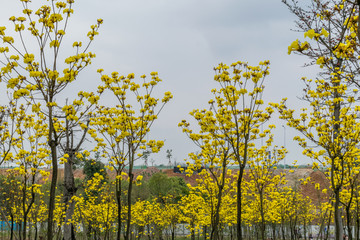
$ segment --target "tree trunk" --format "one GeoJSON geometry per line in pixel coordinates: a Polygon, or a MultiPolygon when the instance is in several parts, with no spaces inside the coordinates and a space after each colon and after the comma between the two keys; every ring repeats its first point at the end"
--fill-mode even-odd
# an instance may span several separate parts
{"type": "Polygon", "coordinates": [[[360,234],[360,221],[359,216],[360,218],[359,214],[359,210],[358,201],[357,202],[357,207],[356,216],[357,214],[356,221],[356,229],[355,227],[356,231],[355,229],[356,240],[359,240],[360,234]]]}
{"type": "MultiPolygon", "coordinates": [[[[22,239],[26,240],[26,227],[27,223],[26,204],[26,196],[27,182],[26,173],[25,175],[24,184],[22,200],[23,216],[22,222],[24,222],[21,224],[22,228],[22,239]]],[[[19,234],[20,235],[20,239],[21,239],[21,235],[19,234]]]]}
{"type": "Polygon", "coordinates": [[[37,223],[34,224],[35,227],[35,231],[34,240],[37,240],[38,238],[38,230],[37,223]]]}
{"type": "Polygon", "coordinates": [[[282,218],[281,228],[282,238],[282,240],[285,240],[285,231],[284,226],[285,224],[282,218]]]}
{"type": "MultiPolygon", "coordinates": [[[[49,206],[47,235],[47,240],[52,240],[53,238],[53,233],[54,229],[53,224],[53,218],[54,218],[53,214],[55,206],[56,189],[57,181],[58,170],[57,157],[57,145],[55,141],[50,139],[49,144],[51,149],[52,167],[52,176],[50,189],[49,206]]],[[[48,130],[51,131],[51,129],[48,130]]]]}
{"type": "Polygon", "coordinates": [[[347,230],[348,240],[352,240],[353,239],[351,225],[351,210],[350,212],[351,201],[346,207],[346,212],[347,226],[347,230]]]}
{"type": "Polygon", "coordinates": [[[242,221],[241,217],[242,203],[242,191],[241,186],[243,175],[244,167],[242,166],[240,166],[240,170],[239,175],[237,181],[237,238],[238,240],[242,240],[242,221]]]}
{"type": "Polygon", "coordinates": [[[175,227],[172,227],[171,232],[172,230],[171,235],[171,239],[174,240],[175,240],[175,227]]]}
{"type": "Polygon", "coordinates": [[[26,224],[27,219],[25,215],[23,219],[25,221],[21,224],[22,226],[22,238],[25,240],[26,240],[26,232],[27,222],[26,224]]]}
{"type": "Polygon", "coordinates": [[[10,217],[11,217],[10,225],[11,223],[10,230],[10,240],[13,240],[14,232],[14,227],[13,216],[12,213],[10,217]]]}
{"type": "Polygon", "coordinates": [[[191,240],[195,240],[195,236],[194,223],[191,223],[191,240]]]}
{"type": "Polygon", "coordinates": [[[148,239],[151,240],[152,239],[151,236],[150,232],[151,230],[150,225],[147,225],[147,231],[148,239]]]}
{"type": "Polygon", "coordinates": [[[117,238],[115,239],[120,240],[121,232],[122,219],[121,212],[122,208],[121,199],[121,192],[122,190],[121,181],[122,180],[118,179],[116,181],[116,198],[118,210],[118,216],[117,223],[118,225],[117,238]]]}
{"type": "Polygon", "coordinates": [[[328,222],[327,229],[325,232],[325,240],[327,240],[329,236],[330,229],[331,217],[332,213],[330,210],[329,218],[328,222]]]}
{"type": "Polygon", "coordinates": [[[205,226],[203,227],[204,231],[204,240],[207,239],[207,226],[205,226]]]}
{"type": "MultiPolygon", "coordinates": [[[[222,192],[223,186],[220,186],[219,189],[218,197],[217,202],[215,213],[212,220],[212,229],[210,237],[211,240],[219,240],[219,226],[220,216],[220,210],[222,198],[222,192]]],[[[223,181],[224,183],[224,180],[223,181]]]]}
{"type": "Polygon", "coordinates": [[[244,151],[242,159],[238,155],[237,157],[237,161],[239,164],[239,175],[237,181],[237,238],[238,240],[242,240],[242,221],[241,217],[242,203],[242,192],[241,185],[243,177],[244,170],[246,166],[247,162],[248,150],[248,146],[250,127],[248,122],[245,127],[247,128],[244,139],[244,151]]]}
{"type": "MultiPolygon", "coordinates": [[[[332,185],[335,197],[334,211],[335,233],[335,240],[343,240],[343,227],[341,214],[340,207],[340,193],[343,183],[343,181],[337,182],[334,175],[338,168],[336,165],[339,163],[335,163],[335,159],[338,158],[342,160],[340,168],[344,168],[344,162],[342,158],[341,150],[336,149],[335,155],[332,159],[331,174],[331,185],[332,185]]],[[[340,121],[340,116],[341,106],[339,102],[334,102],[334,118],[335,122],[333,127],[334,129],[334,140],[338,140],[339,136],[340,126],[338,122],[340,121]]],[[[341,97],[338,91],[336,89],[334,94],[334,98],[338,98],[341,97]]],[[[333,84],[335,88],[341,84],[339,82],[335,81],[333,84]]],[[[340,59],[336,66],[341,66],[342,62],[340,59]]]]}
{"type": "Polygon", "coordinates": [[[264,212],[263,201],[263,193],[261,192],[259,192],[260,198],[260,206],[261,222],[261,234],[262,240],[265,240],[265,227],[266,229],[265,220],[264,212]]]}
{"type": "Polygon", "coordinates": [[[77,190],[75,184],[73,171],[73,167],[74,153],[71,151],[67,151],[69,152],[65,152],[70,156],[65,164],[64,175],[64,202],[66,210],[65,215],[65,217],[63,229],[63,239],[66,240],[73,240],[76,238],[73,238],[74,234],[73,225],[71,222],[75,207],[75,203],[72,199],[74,195],[75,195],[77,190]]]}
{"type": "Polygon", "coordinates": [[[127,215],[127,219],[125,240],[129,240],[130,239],[130,235],[131,219],[131,198],[133,185],[133,181],[134,175],[132,171],[133,169],[131,168],[133,168],[132,164],[130,164],[129,171],[129,184],[128,189],[127,204],[128,208],[127,215]]]}
{"type": "Polygon", "coordinates": [[[335,197],[334,212],[335,230],[335,240],[343,240],[343,227],[341,214],[340,207],[340,194],[339,190],[335,190],[337,191],[334,191],[335,197]]]}
{"type": "Polygon", "coordinates": [[[272,236],[273,240],[276,240],[276,226],[274,223],[273,226],[272,230],[273,230],[272,236]]]}
{"type": "MultiPolygon", "coordinates": [[[[21,226],[22,226],[20,222],[19,224],[15,224],[18,226],[18,231],[19,239],[21,240],[22,238],[21,232],[22,228],[21,226]]],[[[25,239],[24,238],[24,240],[25,240],[25,239]]]]}

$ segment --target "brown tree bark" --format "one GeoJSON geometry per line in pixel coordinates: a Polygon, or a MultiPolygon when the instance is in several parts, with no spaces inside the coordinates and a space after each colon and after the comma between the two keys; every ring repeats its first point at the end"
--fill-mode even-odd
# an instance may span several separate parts
{"type": "Polygon", "coordinates": [[[74,144],[74,130],[69,125],[68,119],[66,119],[66,139],[65,146],[61,145],[64,153],[69,155],[64,165],[64,196],[63,200],[65,205],[65,215],[63,235],[64,240],[75,240],[75,236],[74,227],[71,221],[75,208],[75,202],[71,199],[75,196],[77,189],[75,182],[73,170],[73,166],[76,156],[75,154],[78,152],[85,139],[88,127],[84,129],[81,139],[75,147],[74,144]]]}

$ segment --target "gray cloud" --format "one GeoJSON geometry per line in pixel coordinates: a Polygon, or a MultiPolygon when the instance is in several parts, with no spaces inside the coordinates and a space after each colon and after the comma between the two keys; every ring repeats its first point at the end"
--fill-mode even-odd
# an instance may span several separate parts
{"type": "MultiPolygon", "coordinates": [[[[165,149],[173,149],[174,156],[179,161],[185,158],[189,152],[197,150],[176,125],[183,119],[190,119],[188,112],[195,108],[207,108],[207,102],[211,97],[210,89],[217,87],[213,79],[213,67],[222,62],[229,64],[237,60],[248,61],[252,66],[265,59],[271,59],[271,74],[268,78],[265,95],[266,101],[277,101],[288,95],[290,103],[296,106],[300,104],[296,97],[300,95],[302,86],[299,80],[302,75],[314,75],[317,69],[304,69],[300,67],[307,59],[287,54],[287,46],[294,40],[303,36],[290,31],[294,19],[280,0],[260,0],[256,1],[246,0],[184,0],[180,1],[162,0],[106,0],[102,1],[88,0],[77,0],[75,6],[75,13],[68,30],[69,38],[65,43],[64,56],[72,53],[72,42],[86,39],[86,34],[91,24],[95,23],[97,18],[104,18],[104,23],[97,38],[91,48],[97,55],[91,67],[84,71],[75,85],[64,92],[64,96],[70,96],[78,90],[86,88],[94,90],[100,81],[95,69],[102,68],[107,72],[117,71],[125,75],[133,71],[138,75],[157,70],[163,81],[157,92],[172,91],[175,98],[165,108],[151,134],[150,138],[166,139],[166,144],[162,153],[152,157],[165,164],[165,149]]],[[[5,1],[0,12],[0,26],[7,22],[8,17],[19,12],[20,3],[16,1],[5,1]]],[[[297,144],[289,141],[295,133],[288,130],[289,152],[287,159],[306,159],[300,155],[297,144]]],[[[279,128],[275,131],[276,144],[283,145],[283,135],[282,122],[274,119],[279,128]]]]}

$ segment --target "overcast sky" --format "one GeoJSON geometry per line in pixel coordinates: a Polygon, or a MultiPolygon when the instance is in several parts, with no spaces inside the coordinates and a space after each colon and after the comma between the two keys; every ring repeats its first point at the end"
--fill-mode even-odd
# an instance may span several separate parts
{"type": "MultiPolygon", "coordinates": [[[[166,140],[162,153],[151,155],[149,159],[155,159],[157,163],[167,163],[165,150],[173,149],[173,161],[182,162],[189,152],[198,150],[195,146],[177,126],[182,119],[190,120],[189,112],[196,108],[208,108],[207,102],[212,97],[210,90],[217,87],[213,79],[213,67],[222,62],[228,64],[237,61],[247,61],[251,65],[257,65],[259,61],[271,60],[270,74],[267,78],[264,98],[265,102],[278,102],[284,97],[289,98],[289,106],[298,109],[303,103],[296,98],[301,96],[303,86],[300,80],[302,76],[314,77],[315,70],[301,67],[308,60],[304,57],[287,54],[287,46],[297,38],[301,39],[303,34],[289,30],[294,26],[294,17],[280,0],[125,0],[76,0],[74,7],[75,13],[71,19],[70,27],[67,33],[69,51],[73,41],[84,41],[90,25],[100,18],[105,20],[90,50],[98,55],[92,65],[80,74],[77,84],[64,92],[64,96],[71,96],[81,89],[95,89],[100,82],[96,69],[103,68],[107,74],[116,71],[123,75],[134,72],[138,77],[156,70],[163,81],[157,89],[159,96],[166,91],[171,91],[175,97],[164,109],[150,134],[150,138],[166,140]]],[[[286,158],[287,164],[296,159],[303,163],[312,162],[301,155],[302,151],[292,139],[297,133],[286,127],[282,127],[285,123],[277,119],[275,114],[273,121],[277,126],[275,132],[275,144],[284,145],[284,135],[289,153],[286,158]]],[[[0,11],[0,25],[7,25],[9,16],[17,15],[21,9],[21,2],[14,1],[3,1],[0,11]]],[[[47,1],[33,0],[35,4],[47,1]]]]}

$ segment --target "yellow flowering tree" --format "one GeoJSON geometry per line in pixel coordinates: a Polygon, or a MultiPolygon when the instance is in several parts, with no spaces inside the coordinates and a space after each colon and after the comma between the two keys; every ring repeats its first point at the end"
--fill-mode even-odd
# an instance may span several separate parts
{"type": "Polygon", "coordinates": [[[135,74],[130,74],[126,77],[120,76],[117,72],[113,72],[110,76],[103,74],[100,68],[101,78],[103,85],[98,87],[100,93],[106,90],[111,92],[116,103],[116,107],[107,107],[98,105],[90,123],[95,129],[89,131],[92,137],[96,140],[98,144],[94,151],[102,151],[104,157],[108,157],[109,161],[109,168],[116,171],[116,189],[115,193],[118,209],[118,230],[117,239],[120,239],[122,217],[120,213],[124,204],[121,201],[121,195],[124,189],[122,185],[123,175],[127,175],[127,179],[129,183],[127,189],[127,217],[125,239],[129,239],[130,235],[131,219],[131,198],[134,183],[141,181],[142,176],[138,176],[135,180],[133,172],[135,161],[141,157],[143,151],[147,149],[153,153],[158,152],[163,145],[163,141],[147,140],[146,137],[150,131],[151,127],[166,103],[172,98],[171,92],[166,92],[161,100],[152,96],[156,86],[161,80],[156,72],[152,72],[149,80],[144,74],[139,81],[135,81],[135,74]],[[129,103],[134,97],[138,106],[134,107],[129,103]],[[125,167],[127,167],[127,173],[125,173],[125,167]]]}
{"type": "MultiPolygon", "coordinates": [[[[164,205],[163,208],[163,220],[161,221],[165,221],[165,227],[166,227],[170,230],[171,236],[171,240],[175,240],[175,231],[177,227],[178,224],[182,222],[180,221],[181,217],[181,212],[179,208],[179,204],[178,203],[174,203],[170,200],[171,201],[167,200],[164,205]]],[[[168,198],[172,198],[171,194],[170,196],[169,194],[168,198]]],[[[160,217],[162,216],[158,215],[159,218],[162,218],[160,217]]]]}
{"type": "MultiPolygon", "coordinates": [[[[259,66],[251,66],[244,62],[234,62],[230,67],[225,64],[219,64],[215,69],[215,81],[219,83],[220,89],[213,89],[214,99],[209,101],[210,107],[210,111],[195,111],[192,113],[198,122],[201,129],[200,134],[194,134],[188,128],[189,124],[184,121],[180,124],[193,141],[202,141],[201,146],[209,143],[211,147],[218,146],[213,152],[205,153],[204,158],[207,158],[211,167],[220,166],[225,165],[221,171],[225,171],[228,161],[238,166],[239,173],[237,177],[237,238],[242,240],[242,189],[241,187],[245,168],[248,164],[248,160],[252,158],[251,153],[255,147],[254,140],[265,137],[268,133],[259,131],[259,126],[269,120],[273,110],[270,106],[262,109],[263,102],[262,97],[265,77],[269,74],[269,61],[260,62],[259,66]]],[[[209,151],[210,146],[205,151],[209,151]]],[[[196,167],[199,165],[198,160],[196,167]]]]}
{"type": "Polygon", "coordinates": [[[190,127],[190,124],[184,119],[179,125],[187,135],[201,150],[199,154],[190,153],[189,156],[193,163],[187,162],[187,168],[186,172],[188,176],[198,172],[201,177],[198,180],[198,184],[207,189],[207,195],[209,199],[211,226],[210,239],[220,239],[219,233],[220,215],[220,210],[222,207],[222,200],[226,192],[229,188],[229,176],[231,176],[231,171],[228,166],[232,163],[232,157],[231,146],[229,142],[225,141],[226,138],[223,130],[222,119],[222,109],[209,108],[211,110],[195,110],[190,113],[197,122],[200,129],[198,133],[194,132],[190,127]]]}
{"type": "Polygon", "coordinates": [[[353,221],[353,223],[355,227],[354,231],[355,235],[354,238],[357,239],[360,237],[360,203],[360,199],[359,195],[360,191],[359,192],[360,185],[357,185],[357,189],[355,192],[355,197],[354,195],[352,214],[354,223],[353,221]]]}
{"type": "Polygon", "coordinates": [[[357,1],[338,0],[325,2],[312,0],[308,7],[302,7],[295,0],[283,1],[297,18],[297,30],[304,32],[304,36],[309,42],[296,40],[288,48],[289,55],[292,52],[309,57],[311,66],[317,64],[320,68],[321,79],[311,83],[311,80],[304,80],[306,85],[305,94],[305,99],[311,103],[312,111],[308,114],[304,112],[300,118],[294,118],[288,110],[283,112],[284,119],[292,119],[288,124],[297,129],[311,141],[323,149],[319,151],[315,151],[306,145],[305,141],[300,139],[300,143],[305,149],[305,154],[317,160],[322,159],[321,161],[328,169],[327,174],[331,183],[331,190],[334,195],[334,207],[335,239],[340,240],[344,236],[342,223],[340,195],[351,171],[345,164],[355,158],[355,146],[358,141],[357,126],[349,126],[356,121],[354,116],[358,111],[355,106],[355,93],[360,86],[358,82],[358,68],[359,46],[357,38],[358,30],[357,1]],[[346,136],[347,132],[352,134],[346,136]]]}
{"type": "MultiPolygon", "coordinates": [[[[86,112],[91,108],[92,104],[90,104],[84,107],[85,104],[82,99],[85,96],[81,95],[80,99],[74,100],[72,105],[67,105],[63,107],[65,121],[64,128],[64,134],[59,143],[60,148],[63,152],[63,156],[60,160],[60,164],[64,164],[64,187],[63,200],[65,207],[66,214],[65,217],[65,223],[63,228],[65,240],[71,239],[74,234],[74,227],[71,221],[75,206],[75,201],[72,199],[75,195],[78,188],[75,184],[75,180],[73,170],[76,158],[83,160],[83,154],[85,155],[88,151],[81,152],[81,146],[83,145],[88,130],[89,120],[83,121],[90,116],[83,113],[86,112]],[[82,132],[80,138],[77,142],[76,137],[78,131],[82,132]]],[[[87,94],[82,92],[79,94],[87,94]]]]}
{"type": "MultiPolygon", "coordinates": [[[[205,230],[210,224],[210,217],[206,202],[204,198],[200,192],[190,190],[189,194],[183,197],[179,203],[179,208],[181,212],[181,221],[188,223],[188,229],[190,230],[191,240],[195,240],[195,234],[201,232],[203,226],[205,230]]],[[[206,235],[206,231],[204,231],[204,235],[206,235]]]]}
{"type": "Polygon", "coordinates": [[[286,150],[284,149],[277,149],[269,150],[273,140],[271,135],[270,138],[266,141],[266,145],[256,150],[251,155],[255,156],[254,158],[249,160],[249,169],[247,174],[249,178],[244,186],[248,196],[252,196],[249,210],[253,213],[248,214],[253,217],[253,223],[259,224],[260,228],[261,239],[265,240],[267,238],[266,233],[266,225],[275,222],[273,218],[277,218],[276,214],[271,213],[272,203],[275,200],[271,198],[281,184],[285,184],[284,173],[275,173],[278,163],[284,158],[286,150]]]}
{"type": "MultiPolygon", "coordinates": [[[[26,234],[29,220],[28,220],[30,211],[34,208],[35,199],[39,196],[41,186],[38,182],[40,177],[46,177],[49,173],[39,168],[44,165],[48,160],[50,152],[46,143],[46,138],[48,130],[44,115],[40,114],[36,115],[26,115],[26,107],[21,105],[12,113],[11,118],[16,126],[16,130],[13,136],[11,151],[13,160],[16,165],[15,168],[8,170],[10,174],[15,176],[18,183],[18,194],[14,197],[14,203],[19,203],[19,205],[13,205],[14,219],[19,225],[21,235],[18,239],[26,239],[26,234]]],[[[12,201],[10,198],[8,201],[12,201]]]]}
{"type": "Polygon", "coordinates": [[[73,224],[77,231],[80,231],[80,227],[84,226],[88,238],[98,238],[102,235],[104,239],[113,239],[113,235],[110,234],[115,230],[113,226],[117,218],[116,202],[112,195],[114,195],[113,188],[114,188],[113,184],[103,180],[105,179],[100,173],[95,173],[94,176],[85,183],[84,194],[72,197],[75,204],[74,214],[71,223],[73,224]]]}
{"type": "MultiPolygon", "coordinates": [[[[343,98],[331,99],[334,91],[340,92],[340,88],[347,88],[343,84],[338,87],[331,87],[322,80],[316,80],[316,90],[307,89],[307,96],[312,99],[312,103],[311,107],[312,111],[308,112],[304,109],[299,118],[294,116],[294,111],[287,108],[284,102],[279,105],[280,112],[282,118],[287,120],[289,126],[295,128],[300,132],[309,140],[322,148],[314,149],[304,138],[298,137],[295,138],[304,149],[303,154],[316,160],[313,165],[314,168],[319,168],[319,163],[326,168],[324,173],[330,181],[330,188],[334,201],[334,209],[335,225],[342,225],[341,210],[342,205],[341,200],[342,193],[353,177],[358,174],[358,166],[353,165],[358,153],[357,146],[360,140],[359,133],[360,126],[356,120],[360,110],[358,107],[352,108],[351,98],[343,98]],[[334,113],[334,101],[344,101],[338,121],[335,120],[334,113]],[[323,95],[329,96],[325,100],[323,95]]],[[[336,235],[343,235],[342,230],[337,229],[340,233],[336,235]]]]}
{"type": "Polygon", "coordinates": [[[345,163],[347,172],[346,176],[346,180],[344,181],[343,188],[340,194],[340,201],[343,206],[344,210],[344,214],[346,221],[347,232],[352,232],[348,234],[352,240],[353,227],[355,224],[354,220],[356,219],[356,213],[353,211],[355,208],[357,192],[359,191],[358,184],[359,184],[360,160],[356,156],[355,159],[350,159],[352,160],[345,163]]]}
{"type": "Polygon", "coordinates": [[[181,216],[182,218],[181,212],[179,208],[179,204],[173,202],[173,196],[169,194],[169,195],[160,199],[156,199],[156,198],[151,201],[152,206],[151,207],[151,215],[152,217],[151,222],[153,226],[154,239],[163,239],[163,233],[170,231],[171,239],[175,240],[175,231],[177,224],[181,222],[181,216]]]}
{"type": "MultiPolygon", "coordinates": [[[[223,210],[226,205],[225,204],[226,196],[230,194],[231,186],[230,182],[232,175],[231,170],[228,169],[224,174],[223,169],[218,169],[218,171],[215,169],[209,171],[204,169],[198,174],[200,175],[197,181],[197,186],[191,188],[193,194],[197,192],[204,198],[206,208],[209,213],[207,218],[209,218],[210,233],[209,235],[210,239],[221,239],[221,234],[220,232],[224,226],[225,221],[224,217],[225,217],[223,210]]],[[[226,212],[229,216],[235,213],[226,212]]],[[[208,224],[204,225],[207,226],[208,224]]]]}
{"type": "Polygon", "coordinates": [[[20,196],[21,194],[19,190],[21,185],[21,183],[17,177],[13,175],[9,174],[5,176],[0,176],[1,182],[0,189],[2,194],[0,196],[1,203],[0,208],[2,219],[2,221],[6,223],[6,227],[10,230],[10,238],[11,240],[15,238],[20,238],[20,233],[18,236],[15,230],[15,221],[17,218],[17,213],[20,209],[21,204],[20,200],[21,200],[20,196]]]}
{"type": "MultiPolygon", "coordinates": [[[[45,193],[43,192],[42,191],[39,195],[38,199],[35,202],[33,208],[32,207],[29,213],[29,221],[32,225],[34,229],[34,239],[37,239],[39,235],[39,233],[41,229],[39,229],[39,224],[46,222],[47,218],[47,214],[48,210],[47,205],[44,200],[45,193]]],[[[31,228],[29,231],[31,236],[31,228]]]]}
{"type": "Polygon", "coordinates": [[[151,201],[144,200],[142,201],[138,200],[133,204],[132,209],[133,213],[132,214],[131,224],[137,227],[137,233],[139,237],[143,236],[147,236],[150,240],[151,239],[154,232],[153,225],[154,217],[155,217],[153,209],[155,200],[151,201]]]}
{"type": "MultiPolygon", "coordinates": [[[[91,59],[96,55],[88,51],[89,45],[94,39],[102,20],[98,19],[97,24],[93,25],[88,33],[88,43],[83,46],[81,42],[75,42],[73,45],[76,54],[62,59],[60,52],[66,47],[63,43],[66,35],[66,31],[69,23],[69,19],[73,12],[73,6],[74,0],[68,0],[65,2],[55,0],[47,1],[48,4],[41,7],[35,11],[31,10],[29,6],[30,1],[26,0],[20,0],[23,7],[23,15],[18,17],[13,16],[9,18],[14,25],[14,31],[16,32],[18,41],[10,35],[6,35],[6,27],[0,27],[0,37],[4,45],[0,47],[0,51],[4,59],[0,74],[0,79],[7,84],[8,89],[13,89],[13,98],[16,99],[22,98],[32,104],[32,112],[42,112],[46,117],[49,130],[47,138],[51,153],[51,163],[53,172],[51,182],[49,205],[48,225],[47,238],[52,240],[53,234],[53,215],[55,204],[55,193],[58,169],[58,158],[57,150],[61,137],[64,133],[64,128],[61,122],[56,116],[59,111],[66,111],[56,101],[66,87],[77,79],[80,72],[91,63],[91,59]],[[31,41],[36,43],[37,48],[29,45],[31,41]]],[[[87,94],[87,97],[91,103],[96,101],[94,94],[87,94]]]]}
{"type": "Polygon", "coordinates": [[[1,153],[0,162],[0,167],[3,163],[7,162],[11,162],[12,160],[13,155],[11,149],[12,151],[12,144],[15,140],[14,136],[16,132],[17,125],[15,124],[14,117],[15,119],[17,109],[16,109],[18,104],[16,100],[12,100],[14,101],[10,101],[8,105],[4,106],[0,106],[0,155],[1,153]]]}

